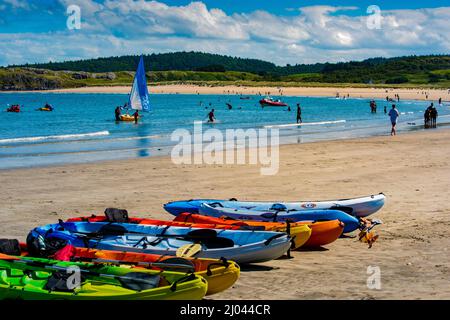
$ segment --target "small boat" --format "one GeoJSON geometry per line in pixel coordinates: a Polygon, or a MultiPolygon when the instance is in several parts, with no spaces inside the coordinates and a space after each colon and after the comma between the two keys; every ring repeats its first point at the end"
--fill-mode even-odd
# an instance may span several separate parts
{"type": "Polygon", "coordinates": [[[215,229],[238,230],[270,231],[279,232],[287,232],[293,239],[293,249],[301,248],[309,239],[311,235],[311,230],[309,226],[305,224],[290,224],[289,227],[284,223],[269,223],[251,226],[244,224],[236,224],[220,223],[224,221],[218,218],[217,221],[190,222],[179,220],[169,221],[141,218],[129,218],[127,211],[113,208],[109,208],[105,210],[105,216],[97,216],[70,218],[65,222],[110,222],[142,224],[146,225],[163,226],[186,227],[201,229],[215,229]],[[124,212],[121,218],[118,222],[110,212],[115,210],[124,212]]]}
{"type": "Polygon", "coordinates": [[[240,99],[243,100],[250,100],[251,99],[250,96],[240,96],[240,99]]]}
{"type": "Polygon", "coordinates": [[[0,299],[43,300],[162,300],[186,299],[200,300],[205,296],[207,289],[207,284],[205,279],[198,275],[167,271],[141,269],[139,270],[122,267],[79,262],[67,262],[41,258],[14,256],[0,254],[0,299]],[[79,270],[80,283],[72,283],[74,270],[79,270]]]}
{"type": "Polygon", "coordinates": [[[8,112],[10,112],[19,113],[20,111],[20,106],[18,105],[13,105],[9,107],[5,110],[8,112]]]}
{"type": "Polygon", "coordinates": [[[223,258],[240,263],[252,263],[268,261],[282,256],[291,248],[291,237],[284,233],[277,232],[212,229],[198,229],[186,227],[174,227],[118,223],[84,222],[61,222],[57,224],[52,224],[33,229],[29,234],[29,238],[39,238],[64,240],[77,247],[84,247],[120,251],[125,251],[165,255],[177,256],[178,249],[186,248],[196,244],[200,245],[199,250],[194,257],[218,259],[223,258]]]}
{"type": "Polygon", "coordinates": [[[274,106],[281,107],[288,106],[287,104],[278,99],[279,100],[275,100],[270,97],[265,97],[267,98],[262,99],[259,101],[260,105],[264,107],[265,106],[274,106]]]}
{"type": "MultiPolygon", "coordinates": [[[[143,56],[141,56],[134,78],[132,87],[129,96],[128,102],[124,108],[127,110],[127,113],[119,116],[119,121],[129,122],[136,121],[133,115],[127,114],[130,109],[132,110],[148,112],[150,111],[150,107],[149,96],[146,78],[143,56]]],[[[140,118],[138,115],[138,119],[140,118]]]]}
{"type": "Polygon", "coordinates": [[[183,212],[194,213],[199,213],[199,209],[202,203],[218,203],[224,207],[236,209],[250,209],[256,211],[301,211],[315,209],[330,209],[343,211],[351,215],[358,217],[366,217],[376,212],[382,208],[385,202],[385,195],[382,193],[375,195],[346,199],[319,201],[278,202],[260,201],[238,201],[235,197],[228,200],[206,199],[196,199],[181,201],[170,202],[164,205],[164,209],[175,216],[183,212]]]}
{"type": "Polygon", "coordinates": [[[323,221],[338,220],[344,223],[344,233],[348,233],[359,229],[361,226],[360,220],[342,211],[334,210],[319,210],[321,209],[294,211],[276,211],[272,210],[268,211],[258,211],[246,209],[236,209],[223,207],[216,203],[207,204],[203,202],[199,209],[199,214],[216,217],[227,217],[242,220],[267,221],[280,222],[291,221],[295,222],[304,221],[316,222],[317,221],[323,221]]]}

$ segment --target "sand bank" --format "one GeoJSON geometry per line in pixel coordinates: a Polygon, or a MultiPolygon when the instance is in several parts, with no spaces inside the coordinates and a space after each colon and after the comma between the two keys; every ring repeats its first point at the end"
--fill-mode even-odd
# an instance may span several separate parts
{"type": "MultiPolygon", "coordinates": [[[[281,91],[285,96],[310,96],[314,97],[318,96],[335,97],[338,92],[341,97],[348,96],[351,98],[380,98],[384,99],[388,96],[393,99],[396,93],[401,99],[416,100],[425,100],[436,101],[441,98],[445,101],[450,101],[450,90],[426,89],[395,89],[373,88],[347,88],[325,87],[255,87],[233,86],[217,86],[213,87],[207,86],[185,85],[158,85],[149,87],[150,93],[181,94],[244,94],[242,95],[260,94],[264,95],[267,93],[274,95],[279,95],[281,91]]],[[[72,93],[130,93],[130,87],[124,86],[117,86],[113,87],[89,87],[69,89],[54,90],[44,91],[47,92],[72,93]]]]}

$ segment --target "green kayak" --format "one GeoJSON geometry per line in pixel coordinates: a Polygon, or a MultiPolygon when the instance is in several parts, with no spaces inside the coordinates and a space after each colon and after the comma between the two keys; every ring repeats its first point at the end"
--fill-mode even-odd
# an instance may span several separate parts
{"type": "Polygon", "coordinates": [[[207,291],[207,283],[201,276],[176,272],[143,269],[138,271],[125,267],[77,262],[67,262],[38,258],[11,256],[0,254],[0,299],[49,300],[53,299],[62,300],[108,300],[159,300],[174,299],[193,300],[202,299],[207,291]]]}

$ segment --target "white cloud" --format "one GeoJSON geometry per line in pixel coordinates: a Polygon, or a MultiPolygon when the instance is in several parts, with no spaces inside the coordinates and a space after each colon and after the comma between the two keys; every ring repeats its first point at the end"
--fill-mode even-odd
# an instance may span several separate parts
{"type": "MultiPolygon", "coordinates": [[[[203,2],[193,2],[184,6],[170,6],[157,1],[131,0],[107,0],[102,3],[91,0],[59,0],[64,7],[74,3],[81,7],[82,29],[41,34],[0,34],[0,64],[6,64],[54,60],[62,60],[103,56],[186,50],[202,51],[263,59],[281,64],[289,64],[360,59],[376,56],[389,56],[448,52],[450,48],[450,7],[427,9],[382,11],[381,29],[370,30],[366,25],[367,16],[347,15],[346,11],[358,9],[350,7],[314,6],[299,8],[296,15],[280,16],[261,10],[245,13],[226,14],[222,9],[208,8],[203,2]]],[[[3,0],[20,6],[20,0],[3,0]]]]}

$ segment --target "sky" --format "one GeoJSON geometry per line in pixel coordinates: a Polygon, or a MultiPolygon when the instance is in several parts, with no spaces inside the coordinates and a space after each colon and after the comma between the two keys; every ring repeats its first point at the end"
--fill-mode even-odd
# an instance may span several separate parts
{"type": "Polygon", "coordinates": [[[134,55],[178,51],[199,51],[266,60],[279,65],[360,60],[372,57],[389,57],[406,55],[437,54],[450,54],[450,0],[407,1],[367,0],[352,1],[346,0],[200,0],[196,1],[180,0],[0,0],[0,66],[16,64],[71,60],[130,54],[134,55]],[[75,4],[79,9],[79,17],[74,10],[67,12],[75,4]]]}

